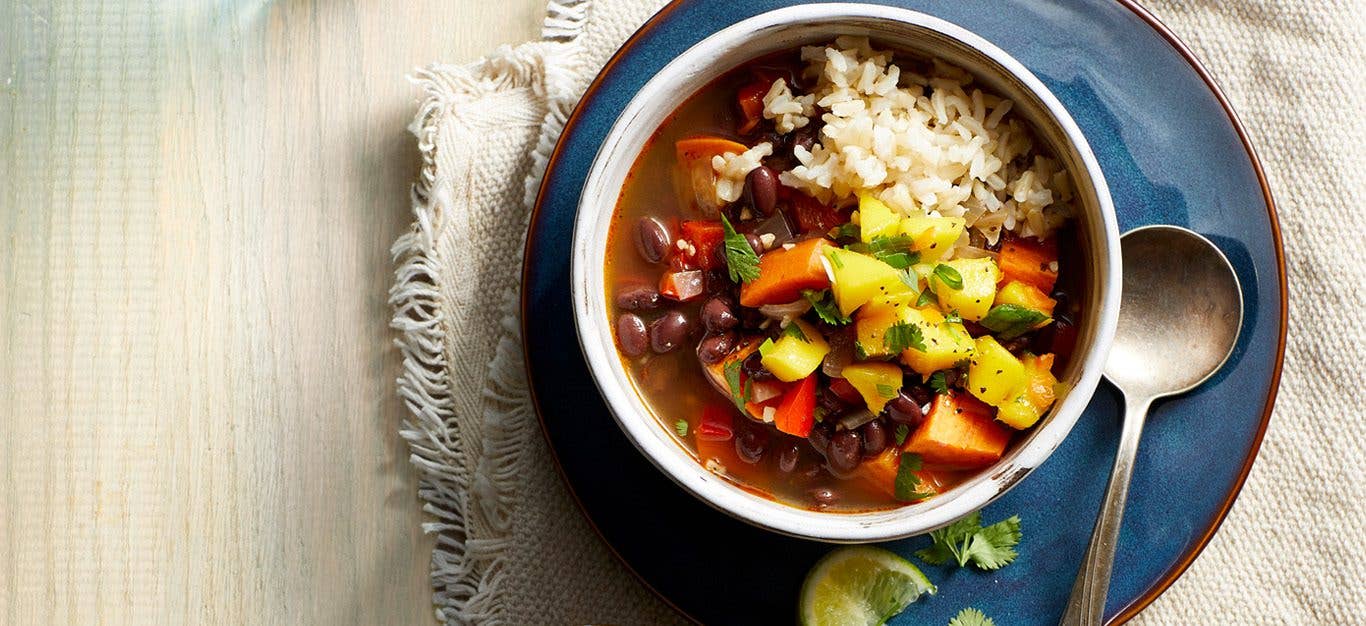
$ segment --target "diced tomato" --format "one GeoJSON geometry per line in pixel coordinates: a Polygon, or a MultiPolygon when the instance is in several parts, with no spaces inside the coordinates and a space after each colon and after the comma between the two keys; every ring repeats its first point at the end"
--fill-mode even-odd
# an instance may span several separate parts
{"type": "Polygon", "coordinates": [[[814,413],[816,401],[816,388],[817,376],[814,372],[788,390],[777,409],[774,418],[774,424],[780,431],[800,437],[807,437],[814,426],[814,413]]]}
{"type": "Polygon", "coordinates": [[[724,261],[720,254],[720,250],[724,240],[724,228],[718,221],[684,220],[680,225],[681,237],[690,247],[688,254],[692,265],[704,269],[713,269],[723,265],[724,261]]]}
{"type": "Polygon", "coordinates": [[[738,106],[744,119],[738,130],[742,134],[747,134],[754,130],[761,120],[764,106],[763,99],[771,85],[772,81],[759,80],[741,87],[737,93],[738,106]]]}
{"type": "Polygon", "coordinates": [[[734,436],[733,417],[733,410],[728,407],[713,405],[708,405],[703,411],[698,425],[695,431],[696,438],[700,440],[719,441],[725,441],[730,439],[734,436]]]}
{"type": "Polygon", "coordinates": [[[705,288],[705,273],[700,270],[688,270],[684,271],[670,271],[662,274],[658,291],[664,296],[682,302],[690,301],[703,295],[705,288]]]}
{"type": "Polygon", "coordinates": [[[791,217],[795,220],[800,231],[804,233],[814,233],[823,235],[835,227],[849,221],[841,212],[833,207],[826,206],[814,198],[798,190],[782,185],[779,189],[779,200],[789,206],[791,210],[791,217]]]}

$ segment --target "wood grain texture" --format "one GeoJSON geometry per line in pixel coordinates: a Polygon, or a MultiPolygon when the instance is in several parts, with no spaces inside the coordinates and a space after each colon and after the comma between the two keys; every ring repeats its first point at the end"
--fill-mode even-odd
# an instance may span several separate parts
{"type": "Polygon", "coordinates": [[[496,45],[535,37],[544,3],[420,0],[403,3],[311,0],[136,2],[18,2],[0,8],[0,359],[0,624],[430,623],[429,553],[405,447],[395,432],[404,412],[393,390],[399,362],[387,326],[386,294],[393,273],[387,247],[410,221],[407,188],[416,170],[416,149],[405,129],[420,95],[404,76],[430,61],[470,61],[496,45]]]}

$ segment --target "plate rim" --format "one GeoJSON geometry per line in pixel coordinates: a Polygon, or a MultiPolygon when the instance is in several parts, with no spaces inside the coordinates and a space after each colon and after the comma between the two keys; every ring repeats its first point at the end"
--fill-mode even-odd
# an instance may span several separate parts
{"type": "MultiPolygon", "coordinates": [[[[1280,303],[1277,345],[1267,397],[1254,439],[1233,486],[1221,504],[1211,523],[1186,552],[1150,587],[1118,612],[1112,623],[1123,624],[1149,606],[1189,569],[1218,531],[1241,492],[1262,445],[1277,399],[1283,370],[1288,326],[1289,298],[1284,247],[1277,206],[1264,168],[1245,126],[1213,76],[1190,48],[1160,19],[1136,0],[1110,0],[1138,16],[1187,62],[1205,84],[1227,116],[1246,153],[1260,186],[1267,210],[1274,247],[1280,303]]],[[[603,78],[640,39],[655,29],[677,9],[693,0],[670,0],[626,39],[599,70],[572,109],[547,160],[527,222],[528,235],[540,219],[550,175],[563,156],[564,138],[581,120],[584,106],[603,85],[603,78]]],[[[535,385],[529,383],[528,391],[539,426],[557,473],[581,515],[601,542],[634,579],[681,616],[695,623],[701,623],[643,577],[604,535],[584,505],[563,467],[549,434],[535,385]]],[[[526,288],[536,243],[529,235],[523,246],[520,292],[518,298],[518,328],[522,338],[523,368],[530,382],[532,377],[530,351],[526,342],[529,301],[526,288]]]]}

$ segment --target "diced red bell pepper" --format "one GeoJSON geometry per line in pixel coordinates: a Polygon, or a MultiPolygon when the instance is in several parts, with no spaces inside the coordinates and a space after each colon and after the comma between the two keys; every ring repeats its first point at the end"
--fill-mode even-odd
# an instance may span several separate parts
{"type": "Polygon", "coordinates": [[[796,222],[799,229],[802,233],[812,233],[824,235],[837,226],[849,221],[841,212],[833,207],[826,206],[814,198],[801,191],[782,185],[778,189],[780,202],[787,204],[791,210],[791,216],[796,222]]]}
{"type": "Polygon", "coordinates": [[[817,375],[813,373],[792,387],[784,396],[774,415],[774,425],[781,431],[795,436],[804,437],[808,436],[814,425],[814,415],[816,403],[816,391],[817,375]]]}
{"type": "Polygon", "coordinates": [[[720,252],[724,239],[724,229],[719,221],[684,220],[680,225],[681,239],[690,245],[690,252],[686,253],[692,265],[704,269],[713,269],[721,266],[725,263],[720,252]]]}
{"type": "Polygon", "coordinates": [[[705,288],[705,273],[700,270],[687,270],[683,271],[670,271],[662,274],[658,291],[664,296],[682,302],[690,301],[703,295],[705,288]]]}
{"type": "Polygon", "coordinates": [[[715,405],[708,405],[704,409],[694,435],[700,440],[717,441],[725,441],[730,439],[734,436],[733,419],[733,412],[731,408],[715,405]]]}
{"type": "Polygon", "coordinates": [[[753,131],[762,119],[764,105],[763,98],[770,88],[773,81],[758,80],[740,88],[737,93],[737,98],[739,109],[744,118],[738,130],[742,134],[747,134],[753,131]]]}

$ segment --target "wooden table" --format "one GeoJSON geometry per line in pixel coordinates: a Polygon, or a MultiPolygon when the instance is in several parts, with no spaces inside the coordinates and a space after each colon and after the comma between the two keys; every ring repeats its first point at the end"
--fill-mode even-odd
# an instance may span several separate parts
{"type": "Polygon", "coordinates": [[[494,46],[535,37],[544,4],[538,0],[367,2],[229,0],[214,2],[31,2],[0,5],[0,404],[0,624],[79,623],[338,623],[430,623],[429,551],[405,446],[395,432],[405,413],[395,394],[398,359],[388,327],[389,245],[410,222],[407,187],[417,168],[414,141],[405,129],[420,95],[404,75],[429,61],[468,62],[494,46]]]}

